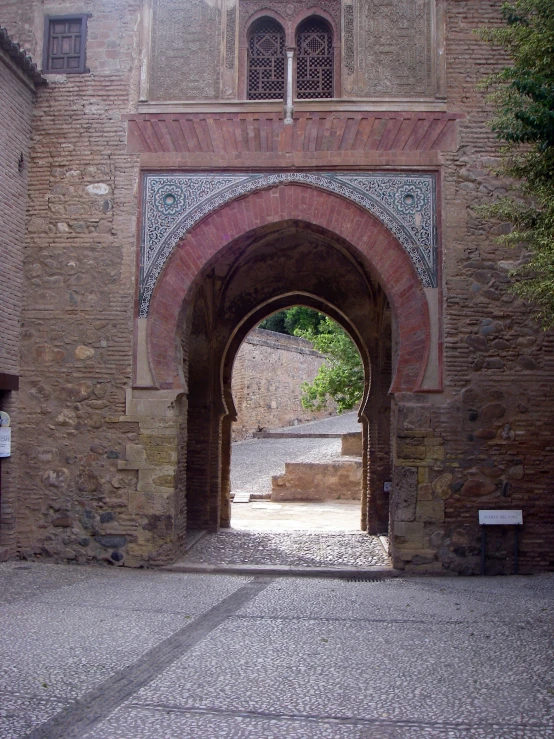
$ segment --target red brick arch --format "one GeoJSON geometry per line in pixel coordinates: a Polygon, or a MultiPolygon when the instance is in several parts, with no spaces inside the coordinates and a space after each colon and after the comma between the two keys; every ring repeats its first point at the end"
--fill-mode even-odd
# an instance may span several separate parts
{"type": "Polygon", "coordinates": [[[301,221],[325,229],[347,241],[368,266],[387,294],[397,324],[398,361],[392,387],[393,392],[413,392],[417,390],[425,372],[430,344],[430,322],[427,301],[421,282],[407,253],[388,229],[374,216],[355,204],[336,195],[314,187],[291,183],[256,192],[226,204],[199,223],[187,234],[171,254],[157,283],[150,306],[147,335],[148,353],[155,384],[162,388],[180,388],[181,383],[177,361],[176,340],[180,323],[180,313],[192,283],[198,275],[212,266],[219,252],[235,239],[263,226],[291,220],[301,221]]]}

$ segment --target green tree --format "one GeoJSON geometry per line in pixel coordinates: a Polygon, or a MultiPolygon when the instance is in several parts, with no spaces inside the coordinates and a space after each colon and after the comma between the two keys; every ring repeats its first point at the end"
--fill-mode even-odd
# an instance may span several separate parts
{"type": "Polygon", "coordinates": [[[311,410],[324,410],[329,399],[333,400],[339,413],[354,408],[361,400],[364,388],[364,371],[361,359],[357,349],[352,340],[344,330],[333,320],[320,314],[321,318],[316,330],[296,328],[295,335],[308,339],[317,351],[325,355],[327,361],[321,365],[312,383],[304,383],[302,387],[303,395],[301,401],[304,408],[311,410]]]}
{"type": "Polygon", "coordinates": [[[515,290],[523,298],[533,303],[545,328],[554,326],[554,0],[518,0],[502,5],[503,27],[480,30],[481,36],[490,43],[502,47],[510,57],[511,64],[488,78],[484,84],[492,91],[491,99],[496,108],[496,116],[490,125],[503,144],[503,165],[497,172],[515,179],[518,195],[505,197],[480,210],[484,215],[511,223],[511,232],[499,238],[504,243],[523,246],[529,256],[528,260],[513,273],[517,279],[515,290]]]}
{"type": "Polygon", "coordinates": [[[313,309],[303,306],[296,306],[273,314],[264,320],[259,324],[259,328],[286,334],[293,336],[297,328],[305,331],[312,331],[318,334],[318,328],[324,319],[324,315],[313,309]]]}
{"type": "Polygon", "coordinates": [[[286,311],[280,311],[269,316],[258,325],[259,328],[279,333],[290,334],[285,325],[286,311]]]}

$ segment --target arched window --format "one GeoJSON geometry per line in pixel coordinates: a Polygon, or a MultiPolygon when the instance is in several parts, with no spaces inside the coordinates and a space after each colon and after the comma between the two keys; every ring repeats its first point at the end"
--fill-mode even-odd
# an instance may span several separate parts
{"type": "Polygon", "coordinates": [[[249,41],[248,72],[248,99],[259,100],[278,99],[283,100],[285,93],[285,34],[283,28],[274,20],[270,18],[262,18],[256,24],[252,30],[249,41]]]}
{"type": "Polygon", "coordinates": [[[333,57],[332,34],[331,30],[325,21],[315,18],[308,18],[297,29],[297,74],[296,95],[297,99],[320,98],[333,98],[333,57]]]}

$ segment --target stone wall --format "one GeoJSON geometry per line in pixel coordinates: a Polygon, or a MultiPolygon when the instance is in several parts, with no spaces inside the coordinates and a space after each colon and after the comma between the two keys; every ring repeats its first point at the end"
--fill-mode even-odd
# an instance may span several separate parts
{"type": "MultiPolygon", "coordinates": [[[[444,393],[426,404],[406,405],[398,399],[398,437],[395,444],[395,494],[403,500],[400,517],[391,527],[397,565],[474,574],[479,572],[480,535],[477,510],[492,508],[522,508],[524,524],[520,550],[520,570],[554,569],[554,476],[552,434],[554,407],[550,390],[554,373],[554,335],[543,332],[530,316],[529,308],[511,292],[509,270],[518,263],[519,253],[494,242],[505,227],[480,219],[473,207],[505,192],[506,184],[492,176],[488,168],[498,163],[495,140],[487,124],[492,114],[477,86],[482,76],[505,62],[501,52],[481,42],[474,32],[475,27],[499,24],[499,2],[448,2],[447,7],[447,74],[449,103],[466,115],[460,126],[458,151],[442,159],[444,209],[442,214],[444,315],[444,393]]],[[[493,527],[488,547],[487,573],[511,572],[511,530],[493,527]]]]}
{"type": "MultiPolygon", "coordinates": [[[[117,561],[124,546],[131,563],[138,530],[132,496],[137,487],[138,471],[118,470],[118,460],[125,458],[126,446],[138,440],[138,424],[118,421],[125,414],[126,390],[130,385],[132,355],[137,161],[126,153],[123,114],[138,97],[139,58],[137,54],[141,3],[124,0],[88,0],[77,7],[72,1],[13,3],[2,8],[5,25],[15,37],[23,37],[33,57],[41,59],[45,15],[89,11],[86,62],[91,74],[48,75],[49,86],[39,90],[34,111],[28,178],[27,234],[23,281],[24,297],[22,340],[18,462],[19,472],[17,520],[18,550],[22,556],[50,556],[82,562],[95,558],[117,561]]],[[[144,529],[142,538],[153,535],[144,529]]]]}
{"type": "MultiPolygon", "coordinates": [[[[510,292],[510,269],[519,256],[494,242],[500,227],[480,220],[472,207],[504,191],[486,168],[497,161],[497,142],[487,126],[491,113],[476,86],[481,76],[504,62],[500,53],[479,40],[473,29],[500,23],[501,0],[435,2],[447,34],[445,103],[400,100],[401,116],[385,96],[376,111],[320,100],[312,112],[304,105],[292,126],[283,126],[279,103],[264,112],[262,104],[190,114],[190,118],[152,119],[138,110],[144,4],[138,0],[84,0],[77,8],[72,0],[27,0],[2,7],[4,25],[40,59],[45,13],[88,12],[87,65],[91,74],[50,77],[49,87],[38,92],[29,165],[18,441],[17,544],[21,556],[48,556],[82,562],[95,559],[134,565],[167,562],[177,554],[186,520],[185,476],[176,488],[175,475],[186,469],[187,429],[192,428],[189,450],[201,439],[200,428],[210,436],[210,451],[221,445],[220,409],[200,404],[186,424],[187,387],[178,370],[155,386],[132,376],[135,355],[148,368],[144,337],[151,336],[137,318],[137,225],[142,207],[139,170],[286,171],[341,170],[438,172],[440,291],[433,316],[439,337],[434,372],[444,382],[431,393],[395,390],[390,437],[388,433],[388,377],[397,371],[393,349],[375,363],[370,406],[379,416],[369,431],[379,441],[376,464],[365,468],[375,491],[391,478],[385,458],[393,452],[391,545],[396,565],[412,569],[473,573],[479,568],[478,508],[523,508],[520,567],[526,571],[554,568],[554,471],[551,432],[554,422],[554,336],[537,328],[527,307],[510,292]],[[134,129],[128,149],[126,115],[144,118],[134,129]]],[[[331,213],[325,212],[323,191],[305,185],[293,204],[288,201],[292,186],[266,188],[254,199],[241,198],[226,210],[228,221],[212,232],[205,218],[206,241],[191,239],[191,255],[170,287],[174,295],[185,280],[195,280],[204,255],[193,251],[233,233],[290,219],[295,206],[313,205],[313,221],[349,212],[348,236],[328,248],[345,255],[367,236],[366,222],[346,199],[331,213]]],[[[291,266],[276,246],[274,274],[303,282],[302,289],[333,302],[344,287],[343,270],[320,261],[307,271],[308,253],[291,266]]],[[[386,297],[409,289],[409,284],[374,284],[363,275],[375,303],[357,301],[350,314],[361,321],[375,309],[374,333],[383,331],[386,297]]],[[[509,571],[509,535],[500,529],[490,540],[490,571],[509,571]]],[[[271,297],[270,274],[248,281],[249,312],[271,297]]],[[[206,347],[227,318],[214,301],[206,303],[206,347]]],[[[235,266],[215,260],[209,265],[214,295],[226,286],[235,266]]],[[[169,300],[161,307],[157,338],[175,351],[175,331],[165,337],[174,308],[169,300]]],[[[217,488],[216,454],[206,458],[211,488],[217,488]]],[[[210,520],[217,526],[217,504],[210,500],[210,520]]],[[[228,309],[244,304],[244,294],[238,294],[228,309]]],[[[322,228],[319,236],[331,239],[336,230],[322,228]]],[[[424,330],[423,317],[412,333],[424,330]]],[[[230,337],[237,325],[224,327],[230,337]]]]}
{"type": "Polygon", "coordinates": [[[316,412],[306,411],[301,404],[301,385],[305,382],[312,382],[323,361],[322,356],[314,350],[309,342],[303,339],[256,328],[250,333],[238,352],[233,369],[232,392],[239,420],[233,425],[233,440],[246,439],[257,431],[302,423],[329,415],[333,412],[332,406],[328,411],[316,412]]]}

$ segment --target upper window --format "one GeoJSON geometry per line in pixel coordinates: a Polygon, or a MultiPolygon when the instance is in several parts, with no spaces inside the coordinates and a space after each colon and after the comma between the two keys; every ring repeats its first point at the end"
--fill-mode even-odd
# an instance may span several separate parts
{"type": "Polygon", "coordinates": [[[315,18],[309,18],[300,25],[297,32],[297,68],[296,97],[300,99],[333,98],[333,47],[331,30],[325,21],[315,18]]]}
{"type": "Polygon", "coordinates": [[[83,73],[88,71],[85,66],[85,48],[87,15],[82,15],[70,16],[47,17],[45,25],[43,72],[48,73],[83,73]]]}
{"type": "Polygon", "coordinates": [[[261,18],[253,28],[249,39],[248,54],[248,99],[258,100],[283,99],[285,92],[285,33],[280,24],[270,18],[261,18]]]}

